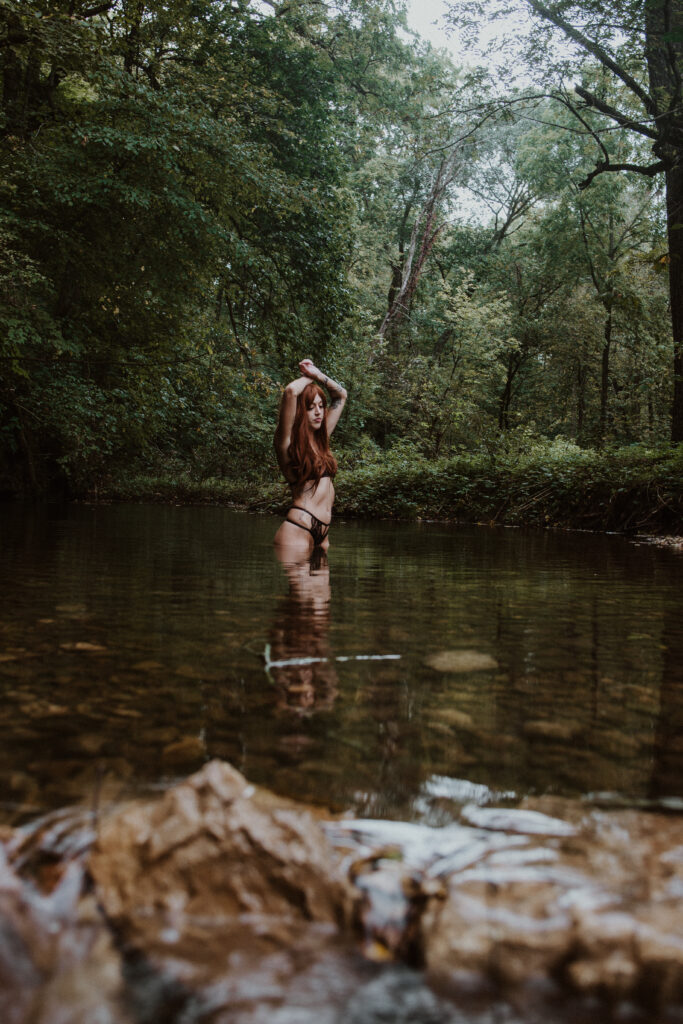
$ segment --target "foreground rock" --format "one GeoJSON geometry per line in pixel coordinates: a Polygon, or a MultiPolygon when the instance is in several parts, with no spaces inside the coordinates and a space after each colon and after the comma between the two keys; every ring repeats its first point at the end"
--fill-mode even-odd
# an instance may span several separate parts
{"type": "Polygon", "coordinates": [[[0,845],[0,1000],[2,1024],[90,1024],[133,1024],[124,1005],[124,984],[121,958],[92,895],[88,895],[83,860],[84,851],[55,862],[41,847],[41,836],[7,836],[6,846],[0,845]]]}
{"type": "MultiPolygon", "coordinates": [[[[523,993],[556,991],[561,1006],[569,993],[664,1008],[683,1004],[683,818],[665,814],[588,808],[576,801],[534,800],[519,808],[464,805],[458,822],[438,828],[400,822],[349,820],[324,821],[314,812],[252,786],[230,766],[216,760],[157,800],[136,801],[105,816],[95,841],[84,826],[72,834],[49,822],[44,833],[6,835],[7,859],[0,859],[0,988],[8,1024],[100,1024],[158,1020],[188,1024],[258,1024],[282,1009],[285,1019],[318,1024],[387,1019],[378,1003],[378,1017],[368,1016],[362,986],[381,992],[385,977],[407,986],[429,1022],[461,1019],[400,967],[385,966],[391,959],[424,966],[437,988],[456,997],[463,993],[513,991],[519,1007],[523,993]],[[94,884],[94,895],[88,890],[86,867],[94,884]]],[[[553,1011],[552,1020],[573,1019],[553,1011]]]]}
{"type": "Polygon", "coordinates": [[[90,867],[102,904],[113,922],[146,933],[149,914],[166,913],[169,917],[213,915],[228,917],[248,915],[249,920],[286,917],[294,921],[340,924],[347,914],[349,891],[338,870],[332,851],[318,822],[305,809],[248,784],[245,778],[227,763],[213,760],[202,770],[169,791],[158,801],[136,803],[112,815],[102,824],[90,858],[90,867]]]}
{"type": "MultiPolygon", "coordinates": [[[[542,987],[550,981],[586,994],[608,997],[610,1001],[626,999],[660,1007],[683,1002],[683,819],[633,811],[606,812],[583,809],[573,801],[540,801],[521,809],[465,807],[461,815],[467,826],[457,824],[439,829],[388,822],[341,822],[331,826],[339,845],[352,840],[367,859],[381,843],[385,854],[375,860],[379,894],[387,889],[387,877],[395,879],[398,855],[403,863],[403,891],[420,904],[419,933],[414,941],[432,978],[453,988],[483,986],[492,980],[506,987],[542,987]]],[[[372,884],[364,877],[365,892],[372,894],[372,884]]]]}
{"type": "MultiPolygon", "coordinates": [[[[90,859],[90,868],[104,912],[129,945],[144,953],[154,968],[171,973],[174,980],[195,989],[234,975],[232,986],[263,970],[264,958],[283,951],[300,957],[333,941],[350,917],[351,891],[339,869],[338,862],[317,820],[305,809],[248,784],[245,778],[225,762],[212,761],[201,771],[167,792],[159,801],[136,803],[113,814],[102,825],[90,859]]],[[[283,962],[279,972],[290,970],[283,962]]]]}

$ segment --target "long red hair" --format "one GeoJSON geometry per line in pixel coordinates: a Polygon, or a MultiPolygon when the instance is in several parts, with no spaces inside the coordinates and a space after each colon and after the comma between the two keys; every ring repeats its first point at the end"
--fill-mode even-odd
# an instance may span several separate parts
{"type": "Polygon", "coordinates": [[[311,408],[316,397],[321,396],[324,409],[328,408],[325,392],[312,380],[298,396],[296,412],[291,434],[291,441],[287,451],[288,467],[295,488],[300,488],[307,482],[312,481],[317,485],[324,474],[334,476],[337,472],[337,462],[330,450],[326,416],[324,416],[320,427],[315,432],[311,427],[307,417],[307,411],[311,408]]]}

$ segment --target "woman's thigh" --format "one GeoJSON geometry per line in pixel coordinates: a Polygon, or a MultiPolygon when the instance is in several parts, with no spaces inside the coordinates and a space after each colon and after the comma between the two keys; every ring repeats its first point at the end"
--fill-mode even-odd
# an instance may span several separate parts
{"type": "Polygon", "coordinates": [[[275,545],[283,552],[290,551],[294,554],[307,554],[311,552],[314,545],[312,536],[308,531],[296,526],[286,521],[281,524],[276,534],[274,540],[275,545]]]}

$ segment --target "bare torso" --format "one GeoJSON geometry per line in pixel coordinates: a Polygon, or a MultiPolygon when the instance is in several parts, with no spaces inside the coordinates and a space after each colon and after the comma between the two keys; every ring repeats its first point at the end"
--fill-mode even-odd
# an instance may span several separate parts
{"type": "Polygon", "coordinates": [[[323,477],[317,485],[313,482],[307,483],[304,488],[296,491],[292,488],[292,497],[293,503],[309,511],[320,520],[324,522],[330,522],[335,494],[334,484],[331,477],[323,477]]]}

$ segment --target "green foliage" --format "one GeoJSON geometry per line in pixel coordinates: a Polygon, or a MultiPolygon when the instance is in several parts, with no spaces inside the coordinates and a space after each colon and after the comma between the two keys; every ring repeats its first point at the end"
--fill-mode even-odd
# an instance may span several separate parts
{"type": "Polygon", "coordinates": [[[665,531],[676,532],[683,528],[683,446],[651,449],[638,445],[606,450],[585,449],[559,436],[552,442],[526,435],[507,446],[439,459],[426,459],[416,450],[402,445],[383,453],[367,452],[361,464],[352,465],[340,476],[338,509],[341,515],[459,520],[494,525],[534,526],[600,530],[665,531]]]}
{"type": "MultiPolygon", "coordinates": [[[[190,500],[227,500],[278,508],[287,496],[276,476],[272,437],[280,389],[307,355],[346,385],[351,398],[334,439],[341,452],[340,509],[348,514],[460,516],[491,521],[577,524],[584,499],[592,510],[586,523],[627,521],[608,461],[631,466],[625,443],[657,445],[668,436],[672,374],[663,198],[650,178],[602,177],[583,192],[577,186],[594,165],[596,138],[611,161],[641,161],[643,143],[623,126],[600,134],[601,114],[584,110],[585,132],[571,131],[574,115],[563,105],[514,92],[502,106],[481,69],[466,73],[427,45],[406,36],[405,21],[392,0],[261,6],[218,0],[114,0],[103,6],[63,0],[2,0],[0,26],[4,63],[0,91],[0,481],[3,489],[42,491],[57,484],[69,493],[176,494],[190,500]],[[385,319],[400,292],[401,314],[387,330],[385,319]]],[[[632,99],[586,58],[579,69],[583,85],[626,110],[632,99]]]]}
{"type": "Polygon", "coordinates": [[[0,11],[7,52],[0,120],[0,238],[0,358],[3,368],[0,409],[3,436],[19,435],[5,454],[10,464],[21,451],[29,485],[40,486],[61,466],[71,486],[79,487],[98,469],[187,430],[182,448],[197,452],[196,433],[207,435],[206,413],[214,413],[218,432],[230,430],[232,449],[242,450],[245,438],[214,393],[217,382],[235,397],[241,387],[252,390],[297,349],[303,328],[323,339],[333,335],[345,309],[343,257],[347,249],[348,200],[341,186],[332,126],[338,84],[332,80],[328,62],[298,42],[286,20],[259,18],[227,2],[112,4],[104,16],[80,15],[67,6],[32,0],[27,4],[8,3],[0,11]],[[65,397],[73,387],[73,408],[97,406],[75,430],[63,425],[56,386],[65,397]],[[189,362],[197,372],[191,381],[173,382],[178,402],[166,400],[168,368],[189,362]],[[101,405],[126,408],[116,430],[101,405]],[[100,458],[90,449],[97,444],[96,419],[102,426],[100,458]],[[57,458],[43,459],[46,446],[57,458]]]}
{"type": "MultiPolygon", "coordinates": [[[[485,525],[619,531],[680,533],[683,529],[683,446],[652,448],[636,444],[618,448],[586,449],[561,436],[549,442],[525,430],[508,436],[506,443],[437,459],[427,459],[414,445],[403,441],[384,451],[367,438],[356,449],[339,451],[342,468],[337,480],[336,516],[362,518],[445,520],[485,525]]],[[[254,474],[248,479],[207,478],[201,481],[184,472],[169,473],[159,475],[124,472],[103,486],[100,496],[118,499],[156,501],[180,500],[195,504],[216,503],[284,514],[290,503],[289,491],[270,473],[254,474]]]]}

